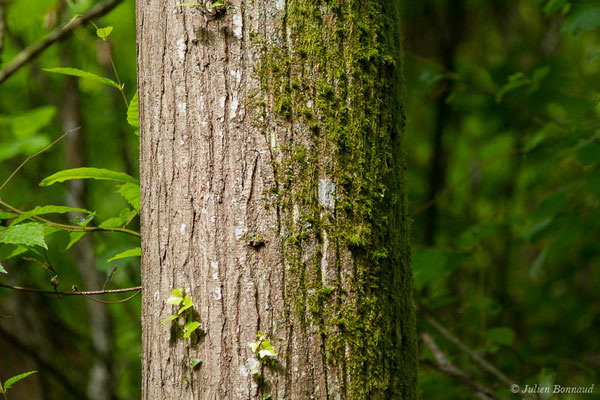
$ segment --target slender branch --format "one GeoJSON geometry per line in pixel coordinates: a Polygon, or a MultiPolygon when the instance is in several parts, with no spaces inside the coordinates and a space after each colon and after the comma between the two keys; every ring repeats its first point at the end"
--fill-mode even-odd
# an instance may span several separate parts
{"type": "Polygon", "coordinates": [[[63,386],[67,391],[69,393],[79,399],[88,399],[84,392],[81,391],[60,370],[55,367],[55,360],[48,360],[42,357],[39,350],[24,342],[16,336],[0,327],[0,336],[9,343],[30,357],[46,372],[51,375],[53,375],[57,382],[63,386]]]}
{"type": "Polygon", "coordinates": [[[141,291],[141,287],[140,290],[137,291],[132,295],[120,300],[114,301],[108,301],[97,299],[86,294],[84,296],[88,299],[93,301],[97,303],[106,304],[115,304],[124,303],[132,299],[138,295],[141,291]]]}
{"type": "Polygon", "coordinates": [[[0,71],[0,85],[22,67],[42,53],[47,48],[56,42],[64,40],[69,37],[72,32],[84,24],[92,19],[106,14],[123,0],[108,0],[98,4],[79,17],[62,28],[55,29],[44,38],[38,42],[31,45],[16,56],[4,69],[0,71]]]}
{"type": "Polygon", "coordinates": [[[104,290],[90,291],[79,291],[75,286],[73,291],[61,291],[45,290],[33,288],[29,288],[9,285],[0,282],[0,287],[4,288],[18,291],[34,293],[52,295],[62,295],[67,296],[80,295],[84,296],[97,295],[103,295],[119,293],[123,293],[135,291],[139,291],[143,288],[139,286],[127,288],[104,290]]]}
{"type": "MultiPolygon", "coordinates": [[[[497,378],[497,379],[508,387],[515,385],[515,381],[510,378],[497,368],[479,355],[478,353],[466,346],[463,342],[450,332],[440,323],[428,313],[420,307],[416,309],[429,325],[450,342],[466,354],[483,369],[497,378]]],[[[533,399],[537,398],[523,392],[523,397],[529,399],[533,399]]]]}
{"type": "Polygon", "coordinates": [[[58,138],[47,146],[34,154],[31,155],[26,158],[11,174],[3,183],[0,187],[0,192],[24,165],[25,165],[32,159],[52,148],[56,144],[59,142],[69,134],[76,131],[80,129],[80,127],[76,127],[68,131],[63,134],[58,138]]]}
{"type": "MultiPolygon", "coordinates": [[[[46,223],[47,225],[63,230],[73,232],[117,232],[126,234],[140,238],[141,236],[139,232],[124,228],[113,227],[86,226],[72,225],[57,223],[43,218],[39,216],[33,216],[29,218],[29,219],[46,223]]],[[[0,199],[0,204],[10,210],[18,214],[24,213],[24,211],[18,209],[5,202],[0,199]]]]}
{"type": "Polygon", "coordinates": [[[444,327],[440,323],[427,313],[422,313],[423,318],[439,333],[465,353],[475,362],[481,366],[484,370],[497,377],[500,381],[509,386],[515,383],[514,381],[508,377],[494,366],[484,359],[473,350],[468,347],[461,341],[444,327]]]}
{"type": "Polygon", "coordinates": [[[450,377],[458,380],[466,384],[474,392],[475,396],[482,400],[500,400],[490,389],[478,383],[449,361],[443,352],[439,348],[432,336],[427,333],[422,333],[421,336],[423,342],[433,355],[436,361],[436,362],[426,359],[421,359],[419,363],[428,365],[450,377]]]}

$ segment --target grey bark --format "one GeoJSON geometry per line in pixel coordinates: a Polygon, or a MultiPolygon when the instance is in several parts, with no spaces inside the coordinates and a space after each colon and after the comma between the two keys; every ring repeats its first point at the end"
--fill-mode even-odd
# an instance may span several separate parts
{"type": "MultiPolygon", "coordinates": [[[[222,11],[195,6],[179,6],[176,0],[141,0],[137,1],[138,85],[140,105],[140,146],[142,261],[142,399],[257,399],[269,394],[274,399],[415,399],[416,361],[411,294],[412,279],[407,264],[406,229],[400,242],[387,225],[406,223],[405,198],[392,192],[401,185],[402,168],[397,169],[385,197],[397,200],[383,234],[402,255],[401,265],[395,266],[393,256],[382,262],[388,270],[372,274],[372,286],[384,289],[374,294],[364,284],[360,274],[367,271],[361,251],[367,246],[358,242],[354,249],[336,233],[352,221],[340,219],[345,212],[335,205],[344,199],[332,142],[314,138],[306,123],[294,121],[296,114],[277,94],[277,80],[294,77],[263,75],[266,55],[274,56],[269,68],[286,70],[286,60],[277,65],[277,51],[293,53],[294,41],[290,34],[291,1],[231,0],[222,11]],[[190,345],[175,333],[173,325],[159,323],[177,309],[165,303],[173,288],[182,287],[193,301],[204,334],[190,345]],[[262,382],[250,373],[258,358],[248,347],[264,331],[278,352],[273,368],[262,367],[262,382]],[[388,337],[366,337],[373,354],[362,354],[358,326],[364,322],[366,335],[383,332],[380,326],[370,327],[360,314],[377,322],[389,316],[388,337]],[[289,149],[304,145],[311,148],[305,158],[320,155],[305,170],[292,163],[289,149]],[[390,309],[381,308],[383,316],[371,314],[363,299],[372,299],[378,305],[388,298],[390,309]],[[312,229],[305,208],[317,209],[318,229],[312,229]],[[185,368],[190,359],[202,360],[197,370],[185,368]],[[305,204],[294,195],[302,193],[309,197],[305,204]],[[385,355],[384,347],[397,355],[385,355]],[[299,244],[289,244],[296,236],[299,244]],[[331,218],[340,224],[326,222],[331,218]]],[[[322,64],[312,63],[315,81],[321,73],[337,92],[339,83],[325,68],[339,61],[327,57],[322,64]]],[[[391,167],[403,164],[396,150],[401,109],[393,119],[391,167]]],[[[324,24],[321,40],[343,50],[330,25],[324,24]]],[[[322,7],[322,20],[339,24],[329,6],[322,7]]],[[[388,123],[384,116],[374,114],[369,126],[388,123]]],[[[364,147],[366,153],[379,146],[366,136],[364,147]]],[[[379,162],[368,158],[365,168],[380,168],[379,162]]],[[[359,80],[349,83],[362,97],[359,80]]],[[[379,86],[369,81],[376,90],[370,94],[380,98],[379,86]]],[[[318,118],[329,111],[313,107],[318,118]]]]}

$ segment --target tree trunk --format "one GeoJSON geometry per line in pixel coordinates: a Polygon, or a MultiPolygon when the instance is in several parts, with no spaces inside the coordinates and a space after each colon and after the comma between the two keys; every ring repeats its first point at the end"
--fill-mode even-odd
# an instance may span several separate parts
{"type": "Polygon", "coordinates": [[[397,3],[378,0],[230,0],[212,7],[180,5],[174,0],[137,0],[141,159],[143,324],[143,399],[294,399],[416,399],[416,341],[408,242],[409,234],[401,144],[403,127],[402,63],[397,3]],[[183,314],[202,323],[201,334],[183,339],[177,322],[159,324],[179,308],[165,303],[174,288],[180,287],[193,299],[195,314],[183,314]],[[248,344],[255,341],[263,331],[278,355],[262,358],[248,344]],[[190,368],[191,359],[201,360],[198,368],[190,368]]]}

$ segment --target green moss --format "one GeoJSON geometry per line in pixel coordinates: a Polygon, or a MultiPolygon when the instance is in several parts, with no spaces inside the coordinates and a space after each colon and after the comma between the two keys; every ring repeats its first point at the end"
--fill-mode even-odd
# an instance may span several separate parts
{"type": "Polygon", "coordinates": [[[276,173],[277,201],[281,223],[287,234],[282,248],[290,273],[286,275],[286,300],[301,322],[318,326],[327,362],[336,375],[344,379],[342,399],[416,399],[416,339],[414,315],[412,308],[412,277],[409,265],[409,228],[404,180],[404,158],[401,150],[403,130],[402,64],[397,3],[378,0],[287,0],[281,41],[266,42],[263,65],[257,71],[264,91],[270,100],[265,108],[282,119],[276,123],[288,126],[288,133],[278,137],[276,173]],[[338,279],[325,283],[321,273],[321,255],[325,233],[330,251],[335,248],[338,279]],[[324,176],[335,184],[335,212],[319,203],[319,182],[324,176]],[[350,254],[354,263],[346,262],[350,254]]]}

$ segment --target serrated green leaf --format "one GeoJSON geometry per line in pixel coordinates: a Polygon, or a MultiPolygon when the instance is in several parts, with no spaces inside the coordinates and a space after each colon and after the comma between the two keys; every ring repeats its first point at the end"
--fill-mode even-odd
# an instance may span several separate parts
{"type": "MultiPolygon", "coordinates": [[[[65,250],[68,250],[82,238],[87,232],[69,232],[69,237],[70,239],[67,245],[65,250]]],[[[83,218],[74,218],[73,220],[75,224],[83,227],[88,225],[92,221],[96,214],[91,214],[83,218]]]]}
{"type": "Polygon", "coordinates": [[[19,245],[9,245],[5,244],[1,246],[0,247],[0,261],[3,261],[19,255],[25,253],[28,249],[27,247],[19,245]]]}
{"type": "Polygon", "coordinates": [[[188,321],[184,326],[185,331],[184,336],[184,338],[189,338],[194,331],[200,327],[200,322],[196,321],[188,321]]]}
{"type": "Polygon", "coordinates": [[[131,126],[139,129],[139,107],[138,92],[136,91],[129,104],[127,111],[127,121],[129,124],[131,126]]]}
{"type": "Polygon", "coordinates": [[[106,228],[114,228],[119,227],[124,224],[124,221],[119,217],[113,217],[107,219],[101,223],[100,223],[99,227],[106,228]]]}
{"type": "Polygon", "coordinates": [[[275,352],[275,351],[272,345],[269,340],[265,339],[264,339],[261,344],[263,349],[267,350],[271,350],[271,351],[275,352]]]}
{"type": "Polygon", "coordinates": [[[172,297],[177,297],[182,298],[183,296],[183,288],[174,288],[172,292],[172,297]]]}
{"type": "Polygon", "coordinates": [[[190,366],[193,370],[194,369],[199,365],[201,364],[201,360],[199,359],[191,359],[190,362],[190,366]]]}
{"type": "Polygon", "coordinates": [[[60,183],[68,180],[77,179],[85,179],[108,180],[139,185],[139,180],[124,173],[106,169],[86,167],[78,168],[63,170],[56,173],[44,179],[40,182],[40,186],[49,186],[56,183],[60,183]]]}
{"type": "Polygon", "coordinates": [[[179,305],[184,300],[180,297],[170,296],[167,300],[167,304],[175,305],[179,305]]]}
{"type": "Polygon", "coordinates": [[[259,358],[272,357],[274,357],[278,354],[272,349],[261,349],[259,352],[259,358]]]}
{"type": "Polygon", "coordinates": [[[4,384],[4,388],[5,390],[10,388],[16,383],[32,374],[36,373],[38,371],[30,371],[13,377],[6,380],[4,384]]]}
{"type": "Polygon", "coordinates": [[[193,302],[190,297],[186,294],[183,299],[183,302],[184,306],[179,309],[178,314],[179,315],[183,313],[186,310],[192,307],[193,306],[193,302]]]}
{"type": "Polygon", "coordinates": [[[137,212],[128,208],[124,208],[126,209],[122,209],[118,217],[113,217],[106,220],[102,222],[99,226],[102,227],[106,227],[110,228],[119,227],[123,225],[129,221],[137,212]]]}
{"type": "Polygon", "coordinates": [[[114,88],[120,89],[120,86],[114,81],[110,79],[85,71],[76,68],[68,67],[59,67],[55,68],[43,68],[44,71],[54,73],[73,76],[93,80],[109,86],[116,87],[114,88]]]}
{"type": "Polygon", "coordinates": [[[77,225],[80,226],[87,226],[91,220],[95,217],[95,213],[89,213],[91,214],[84,216],[86,217],[76,217],[72,218],[72,222],[77,225]]]}
{"type": "Polygon", "coordinates": [[[17,217],[17,214],[9,212],[0,212],[0,220],[1,220],[9,219],[17,217]]]}
{"type": "Polygon", "coordinates": [[[78,212],[88,214],[94,214],[90,211],[85,209],[79,208],[75,208],[64,206],[59,206],[48,205],[40,207],[21,213],[16,219],[11,222],[11,225],[14,225],[25,220],[35,216],[41,215],[52,214],[56,213],[59,214],[63,214],[69,212],[78,212]]]}
{"type": "Polygon", "coordinates": [[[130,249],[115,255],[115,256],[108,260],[107,262],[111,262],[115,260],[120,259],[131,257],[137,257],[141,256],[141,248],[139,247],[135,247],[137,248],[130,249]]]}
{"type": "Polygon", "coordinates": [[[97,36],[101,39],[104,40],[106,40],[112,31],[113,30],[113,26],[105,26],[107,27],[99,28],[96,31],[97,36]]]}
{"type": "Polygon", "coordinates": [[[119,186],[117,192],[122,195],[125,200],[136,210],[140,211],[140,184],[126,183],[119,186]]]}
{"type": "Polygon", "coordinates": [[[261,343],[261,341],[255,341],[257,342],[252,342],[248,343],[248,344],[251,349],[253,353],[256,353],[261,343]]]}
{"type": "Polygon", "coordinates": [[[69,232],[69,242],[66,247],[65,250],[68,250],[80,240],[86,233],[87,232],[69,232]]]}
{"type": "Polygon", "coordinates": [[[166,318],[162,321],[161,322],[160,324],[166,323],[167,322],[172,321],[178,318],[180,316],[176,315],[172,315],[166,318]]]}
{"type": "Polygon", "coordinates": [[[177,315],[181,315],[184,311],[192,307],[192,305],[186,305],[182,307],[178,310],[177,315]]]}
{"type": "Polygon", "coordinates": [[[47,249],[47,246],[44,239],[45,232],[43,224],[34,222],[29,223],[23,223],[0,230],[0,243],[13,244],[29,246],[40,246],[47,249]]]}

